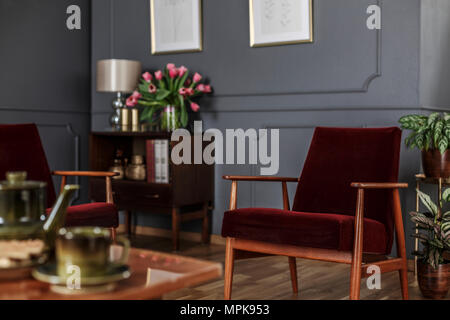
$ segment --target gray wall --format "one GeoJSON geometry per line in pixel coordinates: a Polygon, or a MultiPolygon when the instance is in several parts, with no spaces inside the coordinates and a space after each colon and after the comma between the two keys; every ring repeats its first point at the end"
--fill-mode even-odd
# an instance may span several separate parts
{"type": "MultiPolygon", "coordinates": [[[[0,123],[37,123],[51,169],[70,170],[87,168],[88,150],[88,135],[90,128],[90,2],[86,0],[19,0],[0,0],[0,123]],[[82,30],[70,31],[66,28],[66,8],[72,4],[80,5],[82,12],[82,30]]],[[[81,197],[86,198],[86,186],[81,197]]]]}
{"type": "MultiPolygon", "coordinates": [[[[280,175],[299,176],[315,126],[336,126],[371,127],[396,125],[399,117],[410,112],[425,112],[421,105],[420,72],[421,15],[421,2],[417,0],[326,0],[314,1],[314,22],[315,42],[310,44],[256,48],[249,48],[248,0],[203,0],[204,50],[200,53],[152,56],[150,52],[149,0],[99,0],[92,3],[92,63],[102,58],[128,58],[142,61],[145,69],[155,70],[170,62],[184,65],[207,76],[215,90],[214,96],[201,101],[201,114],[205,128],[281,128],[281,162],[280,175]],[[382,31],[370,31],[365,26],[367,7],[375,2],[383,6],[382,31]]],[[[228,201],[229,184],[221,179],[222,174],[258,174],[257,166],[216,166],[216,196],[213,217],[213,233],[220,233],[222,217],[228,201]]],[[[264,206],[281,207],[281,186],[243,183],[239,187],[239,206],[264,206]]],[[[100,130],[106,129],[111,95],[97,94],[92,86],[92,129],[100,130]]],[[[413,183],[413,174],[420,170],[419,152],[402,148],[400,180],[413,183]]],[[[407,218],[407,212],[413,208],[415,196],[412,186],[402,197],[407,234],[412,227],[407,218]]],[[[144,225],[170,227],[169,220],[143,213],[139,215],[138,223],[144,225]]],[[[428,106],[438,108],[448,102],[446,97],[442,100],[428,106]]],[[[199,230],[198,224],[192,223],[185,230],[199,230]]],[[[409,251],[412,247],[412,240],[408,239],[409,251]]],[[[91,78],[95,80],[95,67],[91,78]]],[[[291,200],[294,191],[291,185],[291,200]]]]}
{"type": "MultiPolygon", "coordinates": [[[[152,56],[150,50],[149,1],[100,0],[93,3],[93,41],[92,62],[102,58],[126,58],[142,60],[146,68],[157,69],[169,61],[186,65],[208,76],[212,81],[215,91],[214,98],[203,102],[205,111],[216,112],[272,110],[303,110],[309,108],[355,108],[381,106],[390,107],[416,107],[418,103],[420,15],[420,0],[383,1],[383,33],[369,30],[365,27],[366,7],[377,0],[327,0],[315,1],[315,42],[311,44],[257,48],[249,48],[248,2],[240,0],[209,0],[203,2],[204,34],[204,51],[200,53],[152,56]]],[[[102,127],[107,126],[106,120],[100,115],[109,111],[109,98],[95,93],[93,87],[93,125],[102,127]]]]}
{"type": "Polygon", "coordinates": [[[422,0],[421,9],[421,73],[420,82],[421,86],[420,91],[422,105],[426,107],[444,106],[450,109],[450,90],[448,90],[448,85],[450,81],[450,63],[448,62],[450,54],[450,1],[446,0],[422,0]]]}

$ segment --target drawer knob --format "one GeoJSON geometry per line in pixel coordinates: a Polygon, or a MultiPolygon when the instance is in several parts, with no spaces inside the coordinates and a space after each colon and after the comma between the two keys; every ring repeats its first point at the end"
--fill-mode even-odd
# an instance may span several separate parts
{"type": "Polygon", "coordinates": [[[146,198],[154,199],[158,199],[160,197],[159,194],[152,194],[150,195],[145,195],[146,198]]]}

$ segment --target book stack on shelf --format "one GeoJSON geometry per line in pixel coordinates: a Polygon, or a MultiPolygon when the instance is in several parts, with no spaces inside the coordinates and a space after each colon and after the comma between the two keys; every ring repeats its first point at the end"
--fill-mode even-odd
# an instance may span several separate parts
{"type": "Polygon", "coordinates": [[[169,141],[166,139],[154,139],[150,140],[146,140],[146,150],[147,172],[147,182],[152,183],[169,183],[169,178],[170,174],[169,169],[169,141]]]}

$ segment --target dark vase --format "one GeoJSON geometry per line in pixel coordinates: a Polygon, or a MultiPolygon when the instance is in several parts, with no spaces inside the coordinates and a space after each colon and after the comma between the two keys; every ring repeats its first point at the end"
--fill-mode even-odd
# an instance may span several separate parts
{"type": "Polygon", "coordinates": [[[449,289],[450,281],[450,264],[441,264],[435,270],[431,265],[418,261],[418,279],[419,287],[424,297],[434,299],[444,299],[446,296],[449,289]]]}
{"type": "Polygon", "coordinates": [[[444,154],[441,154],[438,149],[431,149],[427,151],[423,150],[422,153],[422,164],[425,176],[427,177],[436,178],[442,177],[443,178],[450,178],[450,153],[447,149],[444,154]]]}

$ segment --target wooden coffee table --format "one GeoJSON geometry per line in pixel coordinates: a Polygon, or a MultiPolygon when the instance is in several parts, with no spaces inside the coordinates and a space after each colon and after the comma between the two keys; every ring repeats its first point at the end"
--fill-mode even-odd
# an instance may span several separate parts
{"type": "Polygon", "coordinates": [[[220,277],[222,273],[222,265],[218,263],[209,262],[183,256],[130,248],[129,263],[132,273],[129,278],[118,282],[117,286],[113,290],[109,292],[90,294],[76,294],[64,295],[55,293],[50,290],[50,285],[36,280],[31,277],[25,279],[13,281],[0,282],[0,299],[18,300],[77,299],[96,299],[100,300],[115,299],[156,299],[160,298],[165,294],[179,289],[196,285],[220,277]]]}

